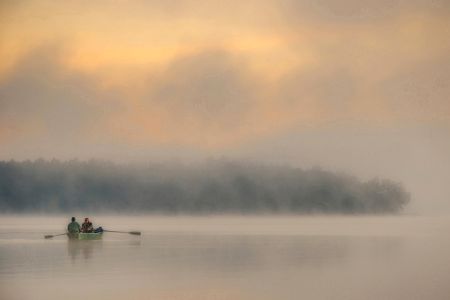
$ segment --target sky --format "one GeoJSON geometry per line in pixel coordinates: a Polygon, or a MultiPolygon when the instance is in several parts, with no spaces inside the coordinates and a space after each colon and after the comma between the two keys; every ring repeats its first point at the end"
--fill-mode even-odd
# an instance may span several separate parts
{"type": "Polygon", "coordinates": [[[159,1],[98,0],[92,1],[0,0],[0,159],[105,159],[122,162],[174,160],[191,161],[215,158],[249,160],[308,168],[318,166],[367,178],[379,176],[403,182],[414,198],[410,212],[435,211],[450,211],[450,2],[443,0],[339,0],[159,1]]]}

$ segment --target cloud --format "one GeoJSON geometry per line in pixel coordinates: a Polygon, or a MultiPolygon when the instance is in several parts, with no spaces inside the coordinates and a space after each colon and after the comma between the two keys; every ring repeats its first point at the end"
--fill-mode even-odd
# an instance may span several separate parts
{"type": "Polygon", "coordinates": [[[379,97],[385,101],[396,118],[407,119],[422,122],[445,122],[448,124],[450,120],[450,103],[448,97],[450,94],[450,88],[448,82],[450,82],[450,67],[448,63],[448,56],[442,57],[434,57],[431,61],[427,61],[410,66],[406,69],[398,70],[385,80],[378,85],[379,97]]]}
{"type": "Polygon", "coordinates": [[[40,139],[42,143],[58,144],[63,143],[72,143],[91,138],[90,133],[95,135],[96,130],[101,130],[103,119],[117,103],[112,94],[100,93],[96,85],[87,77],[77,73],[70,72],[61,65],[60,60],[63,54],[60,48],[53,46],[37,48],[18,63],[14,70],[7,78],[0,82],[0,120],[3,126],[19,128],[15,135],[8,135],[13,139],[40,139]]]}
{"type": "Polygon", "coordinates": [[[440,114],[444,120],[447,107],[442,96],[449,92],[441,83],[449,77],[442,69],[450,45],[445,33],[448,23],[443,17],[448,6],[444,0],[431,2],[391,0],[373,1],[295,1],[285,0],[239,3],[235,13],[232,6],[213,1],[203,5],[195,1],[169,2],[117,2],[107,5],[99,12],[95,3],[86,10],[79,9],[87,4],[43,4],[36,2],[10,7],[7,32],[8,54],[21,47],[9,41],[15,36],[40,40],[41,44],[56,44],[61,46],[30,47],[29,54],[18,61],[0,84],[1,125],[0,135],[6,138],[40,136],[54,144],[61,140],[78,141],[88,148],[91,140],[138,147],[151,147],[158,144],[194,147],[198,149],[228,149],[264,136],[280,133],[293,127],[312,127],[341,120],[363,120],[375,123],[391,120],[392,127],[423,114],[423,105],[407,105],[412,102],[425,103],[429,120],[440,114]],[[21,26],[12,26],[28,14],[39,17],[21,26]],[[109,19],[121,17],[120,27],[111,29],[109,19]],[[405,113],[398,113],[396,107],[409,106],[405,113]],[[64,43],[54,40],[64,34],[64,43]],[[430,62],[435,57],[442,57],[437,63],[430,62]]]}
{"type": "Polygon", "coordinates": [[[130,107],[129,114],[122,118],[128,119],[128,130],[124,131],[125,139],[129,138],[144,141],[182,143],[204,147],[214,147],[228,145],[248,136],[256,130],[259,116],[264,98],[261,90],[262,78],[251,71],[242,58],[222,49],[214,49],[180,57],[174,60],[162,70],[156,74],[150,72],[145,82],[144,87],[134,103],[130,107]]]}
{"type": "Polygon", "coordinates": [[[352,24],[357,25],[383,21],[403,15],[413,13],[418,13],[448,15],[449,4],[448,1],[442,0],[426,1],[428,0],[414,0],[410,1],[398,0],[381,0],[377,1],[367,0],[283,0],[278,2],[280,10],[291,22],[306,23],[304,22],[331,23],[343,25],[352,24]]]}
{"type": "Polygon", "coordinates": [[[153,84],[148,94],[144,96],[144,101],[151,105],[159,105],[174,115],[174,122],[186,123],[193,120],[201,126],[215,126],[229,130],[241,127],[251,112],[258,104],[257,78],[252,78],[245,66],[245,62],[239,61],[227,52],[220,51],[209,51],[186,57],[179,58],[170,65],[153,84]]]}
{"type": "Polygon", "coordinates": [[[348,68],[343,68],[338,65],[330,65],[307,69],[298,69],[283,77],[279,82],[277,97],[282,105],[290,107],[289,111],[296,114],[299,124],[306,120],[309,124],[320,123],[324,121],[328,122],[337,118],[351,117],[353,104],[358,101],[356,91],[357,87],[360,83],[350,71],[348,68]]]}

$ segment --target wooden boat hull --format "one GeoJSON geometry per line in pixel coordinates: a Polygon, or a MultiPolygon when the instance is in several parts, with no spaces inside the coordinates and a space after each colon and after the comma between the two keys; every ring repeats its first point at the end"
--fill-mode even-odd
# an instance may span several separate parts
{"type": "Polygon", "coordinates": [[[102,234],[101,232],[99,233],[67,233],[67,236],[70,238],[68,239],[86,240],[98,240],[102,238],[102,234]]]}

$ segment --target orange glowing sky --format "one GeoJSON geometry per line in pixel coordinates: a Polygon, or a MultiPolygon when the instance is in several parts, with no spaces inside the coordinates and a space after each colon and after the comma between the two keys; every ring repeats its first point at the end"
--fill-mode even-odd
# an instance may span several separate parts
{"type": "Polygon", "coordinates": [[[56,109],[52,102],[67,102],[66,110],[81,114],[69,134],[110,142],[145,144],[179,144],[202,148],[232,147],[253,138],[282,131],[295,126],[312,126],[349,119],[390,126],[400,123],[433,122],[448,123],[450,111],[448,96],[448,55],[450,46],[449,7],[444,1],[429,4],[425,1],[329,1],[232,1],[225,4],[220,1],[2,1],[0,67],[3,111],[1,137],[4,142],[22,136],[43,136],[53,140],[50,127],[57,125],[47,114],[56,109]],[[19,81],[31,95],[21,95],[13,91],[19,81]],[[23,111],[29,101],[38,106],[33,113],[23,111]],[[31,99],[32,89],[38,89],[38,99],[31,99]],[[86,132],[85,118],[92,122],[86,132]],[[71,90],[67,100],[64,86],[71,90]]]}

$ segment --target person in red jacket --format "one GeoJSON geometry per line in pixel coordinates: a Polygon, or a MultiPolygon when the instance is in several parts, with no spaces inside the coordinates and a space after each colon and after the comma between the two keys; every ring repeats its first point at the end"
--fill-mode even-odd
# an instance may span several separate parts
{"type": "Polygon", "coordinates": [[[84,222],[81,227],[81,232],[85,233],[89,233],[94,232],[94,229],[92,224],[89,220],[89,218],[85,218],[84,222]]]}

